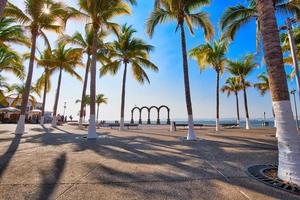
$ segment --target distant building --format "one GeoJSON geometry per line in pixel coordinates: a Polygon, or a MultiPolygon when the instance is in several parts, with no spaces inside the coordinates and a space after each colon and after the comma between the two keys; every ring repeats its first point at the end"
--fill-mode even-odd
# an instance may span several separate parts
{"type": "MultiPolygon", "coordinates": [[[[33,104],[29,101],[27,107],[27,112],[35,109],[42,110],[42,103],[38,102],[35,103],[35,105],[31,105],[33,104]]],[[[10,107],[12,107],[12,104],[15,99],[11,97],[7,97],[7,101],[8,101],[10,107]]],[[[16,106],[13,106],[19,109],[21,108],[21,100],[19,100],[16,106]]],[[[4,107],[4,106],[0,104],[0,107],[4,107]]]]}

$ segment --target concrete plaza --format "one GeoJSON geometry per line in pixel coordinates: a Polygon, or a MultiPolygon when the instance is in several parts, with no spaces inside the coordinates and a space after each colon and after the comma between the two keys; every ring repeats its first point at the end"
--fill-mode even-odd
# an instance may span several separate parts
{"type": "Polygon", "coordinates": [[[15,125],[1,125],[0,127],[0,198],[5,200],[12,199],[68,199],[73,200],[98,199],[111,200],[134,199],[138,200],[147,199],[176,199],[189,200],[214,199],[243,200],[252,199],[256,200],[279,199],[300,199],[300,197],[265,185],[251,178],[247,173],[247,167],[256,164],[277,164],[277,147],[274,129],[256,129],[248,131],[240,129],[225,129],[217,133],[211,128],[204,128],[196,131],[200,140],[193,142],[188,142],[181,139],[185,134],[186,130],[180,130],[175,133],[170,133],[167,126],[152,128],[146,127],[124,132],[108,129],[98,129],[99,139],[90,141],[84,139],[86,131],[77,129],[77,127],[65,125],[54,129],[37,125],[26,125],[26,134],[17,138],[13,133],[15,125]]]}

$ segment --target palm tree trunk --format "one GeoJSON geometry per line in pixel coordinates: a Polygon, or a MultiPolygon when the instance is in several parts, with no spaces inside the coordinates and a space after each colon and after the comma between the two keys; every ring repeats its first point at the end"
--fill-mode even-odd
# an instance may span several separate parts
{"type": "Polygon", "coordinates": [[[122,90],[121,103],[121,111],[120,126],[120,131],[123,131],[124,129],[124,117],[125,105],[125,101],[126,85],[126,81],[127,71],[127,67],[128,63],[126,61],[125,64],[123,76],[122,90]]]}
{"type": "Polygon", "coordinates": [[[83,128],[82,123],[83,119],[82,121],[84,114],[84,108],[85,104],[84,99],[86,95],[86,91],[87,87],[88,79],[90,67],[90,55],[88,54],[87,62],[86,67],[84,82],[83,86],[81,102],[80,115],[79,123],[79,127],[80,129],[83,128]]]}
{"type": "Polygon", "coordinates": [[[0,3],[0,20],[2,18],[4,11],[5,8],[7,3],[7,0],[1,0],[0,3]]]}
{"type": "MultiPolygon", "coordinates": [[[[272,112],[274,120],[274,126],[276,129],[276,120],[274,108],[272,106],[272,112]]],[[[276,136],[277,138],[277,133],[276,136]]]]}
{"type": "Polygon", "coordinates": [[[244,102],[246,117],[246,129],[249,130],[251,129],[250,121],[249,116],[248,105],[247,94],[246,90],[245,81],[243,77],[242,80],[243,90],[244,98],[244,102]]]}
{"type": "Polygon", "coordinates": [[[273,0],[257,0],[258,10],[261,22],[261,30],[266,63],[270,82],[270,87],[276,119],[278,142],[279,159],[278,170],[278,177],[285,181],[300,185],[300,139],[296,125],[295,125],[291,106],[287,82],[283,60],[282,50],[280,44],[279,33],[275,13],[275,9],[273,4],[273,0]]]}
{"type": "Polygon", "coordinates": [[[97,124],[100,122],[98,121],[99,119],[99,110],[100,104],[98,102],[97,107],[97,124]]]}
{"type": "Polygon", "coordinates": [[[237,123],[239,127],[240,124],[240,119],[239,104],[238,93],[235,93],[236,100],[236,104],[237,116],[237,123]]]}
{"type": "Polygon", "coordinates": [[[15,132],[15,134],[23,134],[24,132],[25,126],[25,122],[27,106],[30,92],[32,80],[34,63],[36,48],[37,35],[38,36],[37,30],[33,30],[32,33],[32,42],[30,58],[29,66],[28,71],[27,79],[25,85],[25,90],[23,96],[22,94],[21,112],[20,116],[15,132]]]}
{"type": "Polygon", "coordinates": [[[43,99],[42,110],[40,123],[43,127],[44,123],[44,119],[45,109],[46,100],[47,92],[48,82],[48,78],[47,71],[45,71],[45,79],[44,88],[43,99]]]}
{"type": "Polygon", "coordinates": [[[185,87],[186,104],[188,117],[188,129],[187,140],[196,140],[196,135],[194,131],[194,126],[193,115],[191,98],[190,89],[189,79],[188,62],[187,56],[186,41],[184,28],[183,23],[180,23],[181,35],[182,50],[183,62],[184,79],[185,87]]]}
{"type": "Polygon", "coordinates": [[[220,75],[220,72],[221,71],[217,70],[216,85],[216,131],[219,131],[219,105],[220,107],[219,102],[219,92],[220,88],[219,90],[220,75]]]}
{"type": "Polygon", "coordinates": [[[57,125],[57,111],[59,99],[60,94],[60,90],[62,77],[62,68],[60,68],[58,82],[57,89],[56,93],[54,106],[53,110],[53,114],[52,127],[54,127],[54,129],[57,125]]]}
{"type": "Polygon", "coordinates": [[[97,54],[97,50],[98,44],[97,37],[99,28],[94,27],[93,39],[92,52],[91,71],[90,95],[91,99],[90,106],[90,113],[89,126],[87,139],[93,139],[97,138],[96,129],[95,114],[96,104],[95,106],[96,98],[96,68],[97,54]]]}

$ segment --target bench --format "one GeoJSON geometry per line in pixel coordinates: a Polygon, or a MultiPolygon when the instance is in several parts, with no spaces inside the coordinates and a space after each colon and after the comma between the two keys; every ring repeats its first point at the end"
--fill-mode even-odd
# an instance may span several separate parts
{"type": "MultiPolygon", "coordinates": [[[[187,128],[188,126],[188,124],[184,123],[175,123],[174,121],[175,126],[175,130],[178,128],[176,127],[180,127],[187,128]]],[[[202,127],[205,125],[203,124],[194,124],[194,127],[202,127]]]]}
{"type": "Polygon", "coordinates": [[[220,124],[221,127],[228,128],[228,127],[231,128],[238,127],[239,125],[240,124],[230,123],[226,123],[224,124],[220,124]]]}
{"type": "MultiPolygon", "coordinates": [[[[108,127],[112,129],[117,127],[118,129],[120,126],[120,124],[114,123],[110,124],[101,125],[104,127],[108,127]]],[[[139,125],[137,124],[131,124],[127,123],[123,125],[126,127],[128,128],[126,129],[130,129],[132,127],[138,128],[139,125]]]]}

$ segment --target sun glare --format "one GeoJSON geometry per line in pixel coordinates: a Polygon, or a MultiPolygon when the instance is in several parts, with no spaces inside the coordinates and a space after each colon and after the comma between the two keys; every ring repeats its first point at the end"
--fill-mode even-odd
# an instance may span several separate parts
{"type": "Polygon", "coordinates": [[[50,14],[50,7],[49,9],[48,5],[45,4],[43,9],[43,13],[46,14],[50,14]]]}

